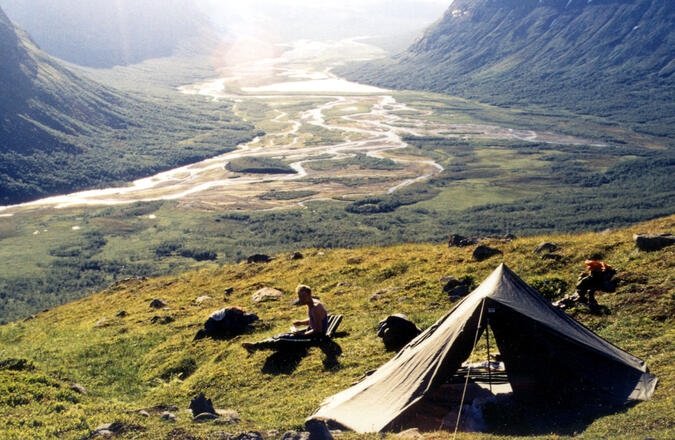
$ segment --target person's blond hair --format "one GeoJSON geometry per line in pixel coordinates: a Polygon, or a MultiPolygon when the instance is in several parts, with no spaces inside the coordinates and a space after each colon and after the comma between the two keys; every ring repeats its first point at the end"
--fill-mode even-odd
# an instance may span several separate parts
{"type": "Polygon", "coordinates": [[[312,292],[310,287],[306,285],[302,284],[301,284],[296,287],[295,291],[298,295],[303,292],[306,292],[310,294],[310,296],[312,292]]]}

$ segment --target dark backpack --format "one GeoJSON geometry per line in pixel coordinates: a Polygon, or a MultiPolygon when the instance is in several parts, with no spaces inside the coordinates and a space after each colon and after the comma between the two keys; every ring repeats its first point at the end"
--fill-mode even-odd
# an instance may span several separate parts
{"type": "Polygon", "coordinates": [[[392,351],[398,351],[420,334],[421,330],[403,314],[393,314],[379,322],[378,337],[382,338],[384,344],[387,350],[392,351]]]}

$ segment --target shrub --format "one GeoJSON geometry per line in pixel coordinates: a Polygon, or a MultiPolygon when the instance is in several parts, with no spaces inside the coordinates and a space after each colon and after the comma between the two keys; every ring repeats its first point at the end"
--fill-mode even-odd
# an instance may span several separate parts
{"type": "Polygon", "coordinates": [[[557,277],[553,277],[549,278],[537,278],[530,280],[527,282],[549,300],[554,300],[564,295],[568,288],[567,282],[561,278],[557,277]]]}

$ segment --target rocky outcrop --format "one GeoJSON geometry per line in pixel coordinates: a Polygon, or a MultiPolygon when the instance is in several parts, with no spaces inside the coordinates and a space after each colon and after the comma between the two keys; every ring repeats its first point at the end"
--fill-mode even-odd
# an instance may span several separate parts
{"type": "Polygon", "coordinates": [[[637,248],[643,251],[657,251],[669,246],[675,244],[675,236],[669,233],[657,235],[655,234],[634,234],[633,238],[636,244],[637,248]]]}
{"type": "Polygon", "coordinates": [[[252,294],[252,302],[257,303],[269,301],[273,301],[280,300],[283,294],[280,290],[273,288],[265,287],[252,294]]]}
{"type": "Polygon", "coordinates": [[[492,248],[484,245],[480,245],[476,247],[473,253],[473,258],[477,261],[483,261],[493,256],[503,254],[499,249],[492,248]]]}
{"type": "Polygon", "coordinates": [[[555,252],[559,250],[559,248],[556,244],[549,242],[542,242],[534,249],[534,253],[537,254],[541,254],[542,252],[551,253],[555,252]]]}
{"type": "Polygon", "coordinates": [[[247,259],[247,263],[267,263],[273,260],[273,257],[263,254],[256,254],[249,256],[247,259]]]}

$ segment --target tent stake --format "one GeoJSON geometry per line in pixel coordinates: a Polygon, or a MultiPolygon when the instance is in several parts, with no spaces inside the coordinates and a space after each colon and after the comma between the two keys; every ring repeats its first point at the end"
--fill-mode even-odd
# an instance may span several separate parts
{"type": "MultiPolygon", "coordinates": [[[[453,437],[453,440],[455,440],[457,434],[463,406],[469,379],[471,369],[470,362],[467,368],[467,373],[459,407],[457,419],[453,437]]],[[[477,344],[483,314],[484,306],[487,299],[483,298],[480,311],[475,335],[473,345],[471,352],[472,353],[475,348],[477,344]]]]}

